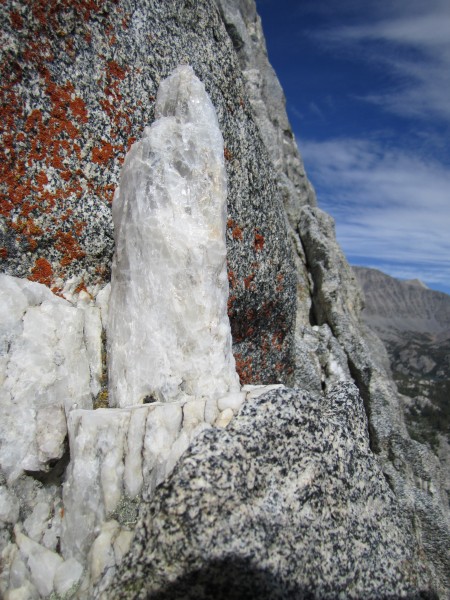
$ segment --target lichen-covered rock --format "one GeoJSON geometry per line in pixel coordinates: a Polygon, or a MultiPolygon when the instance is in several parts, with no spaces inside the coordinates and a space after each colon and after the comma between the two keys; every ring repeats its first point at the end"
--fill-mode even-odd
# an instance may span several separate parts
{"type": "MultiPolygon", "coordinates": [[[[169,577],[187,576],[175,585],[182,590],[198,576],[228,586],[231,567],[236,588],[246,584],[245,571],[253,570],[252,587],[276,599],[277,594],[306,595],[317,583],[319,592],[333,596],[336,585],[346,595],[379,596],[385,583],[411,597],[422,587],[410,578],[409,564],[398,563],[397,548],[405,549],[407,561],[426,555],[443,599],[450,588],[448,503],[442,489],[437,461],[426,447],[409,439],[380,343],[363,329],[358,316],[362,299],[335,239],[331,218],[317,210],[286,119],[281,90],[268,62],[254,0],[141,0],[34,0],[4,0],[0,5],[2,82],[0,186],[0,247],[1,271],[44,284],[75,304],[84,302],[83,328],[76,324],[75,348],[89,356],[90,372],[80,389],[93,398],[103,384],[97,307],[106,307],[113,245],[111,202],[126,151],[155,117],[155,95],[161,80],[180,64],[190,64],[212,99],[223,138],[228,184],[227,254],[230,295],[228,304],[237,369],[243,383],[283,381],[291,377],[315,396],[277,392],[298,408],[277,428],[260,425],[271,441],[264,443],[245,412],[245,442],[259,447],[250,458],[263,466],[267,458],[275,476],[293,439],[306,452],[313,447],[311,463],[325,465],[324,484],[311,482],[293,467],[291,477],[278,479],[275,490],[266,474],[255,492],[241,471],[243,445],[233,440],[231,418],[242,400],[240,393],[217,400],[215,422],[229,430],[206,433],[150,506],[150,515],[162,507],[163,513],[153,521],[155,539],[164,541],[172,523],[164,515],[174,515],[174,529],[181,521],[182,540],[200,540],[199,553],[210,531],[210,511],[204,500],[192,506],[175,485],[179,473],[192,475],[186,489],[204,485],[194,474],[203,472],[200,457],[206,457],[205,471],[215,487],[211,510],[217,497],[233,510],[215,513],[216,529],[207,542],[236,554],[239,560],[222,555],[205,566],[200,554],[179,554],[194,562],[192,568],[166,566],[169,577]],[[369,420],[370,444],[377,461],[367,452],[367,441],[352,440],[356,430],[338,427],[323,395],[333,382],[350,377],[358,384],[369,420]],[[285,527],[276,503],[290,516],[298,494],[304,506],[313,508],[317,483],[322,505],[346,527],[334,529],[327,512],[295,512],[300,529],[285,527]],[[255,537],[262,570],[238,546],[250,546],[255,537]],[[242,513],[227,482],[236,482],[235,498],[253,497],[242,513]],[[348,527],[359,535],[358,522],[370,527],[360,538],[348,537],[348,527]],[[353,478],[353,456],[366,466],[353,478]],[[378,471],[378,463],[397,498],[397,505],[378,471]],[[369,565],[364,572],[351,571],[362,559],[369,565]],[[297,364],[293,364],[295,317],[297,364]],[[410,533],[409,520],[414,523],[415,542],[410,533]],[[365,495],[375,479],[374,495],[365,495]],[[313,422],[320,440],[307,427],[313,422]],[[340,512],[334,513],[334,490],[340,512]],[[369,513],[357,512],[365,502],[369,513]],[[321,529],[331,535],[322,541],[321,529]],[[312,491],[311,502],[302,493],[312,491]],[[222,452],[223,439],[230,445],[222,452]]],[[[0,594],[37,599],[47,583],[36,568],[36,581],[30,573],[30,557],[47,556],[55,592],[62,594],[81,579],[79,563],[57,560],[64,511],[60,485],[68,455],[60,458],[63,420],[56,418],[54,431],[42,417],[35,439],[35,420],[22,420],[26,397],[13,417],[31,442],[32,469],[26,461],[0,472],[0,594]],[[45,440],[38,452],[34,439],[45,440]],[[58,435],[58,444],[47,444],[58,435]]],[[[79,596],[91,597],[91,585],[105,575],[105,585],[130,544],[132,532],[122,528],[121,514],[130,508],[123,497],[115,513],[98,522],[79,596]]],[[[150,545],[154,553],[144,560],[137,545],[132,555],[142,570],[163,580],[161,550],[150,545]]],[[[59,371],[61,365],[46,351],[35,363],[59,371]]],[[[41,368],[35,388],[53,394],[41,368]]],[[[18,360],[16,373],[34,376],[32,368],[23,369],[18,360]]],[[[61,330],[56,346],[75,333],[61,330]]],[[[60,390],[70,404],[75,391],[60,390]]],[[[255,402],[263,414],[269,404],[255,402]]],[[[5,424],[5,440],[13,442],[5,424]]],[[[102,473],[102,459],[95,464],[102,473]]]]}
{"type": "Polygon", "coordinates": [[[356,388],[351,384],[339,384],[325,399],[312,396],[299,390],[275,390],[245,403],[239,414],[225,430],[208,430],[197,438],[167,481],[158,488],[152,501],[143,509],[136,537],[112,585],[98,588],[96,598],[153,598],[174,600],[180,598],[333,598],[432,597],[425,570],[414,548],[411,529],[369,448],[366,415],[356,388]]]}
{"type": "Polygon", "coordinates": [[[0,17],[3,29],[0,56],[2,75],[2,120],[4,124],[0,139],[4,155],[1,162],[2,267],[6,272],[60,289],[74,275],[91,293],[109,280],[113,245],[111,202],[126,151],[154,119],[155,98],[160,81],[180,64],[190,64],[210,95],[224,140],[228,185],[227,254],[230,289],[229,307],[237,369],[243,383],[284,381],[293,371],[293,333],[295,313],[295,278],[283,207],[272,163],[253,118],[244,80],[231,42],[215,4],[207,0],[147,0],[137,3],[132,0],[108,0],[98,3],[85,0],[39,1],[11,0],[0,4],[0,17]]]}

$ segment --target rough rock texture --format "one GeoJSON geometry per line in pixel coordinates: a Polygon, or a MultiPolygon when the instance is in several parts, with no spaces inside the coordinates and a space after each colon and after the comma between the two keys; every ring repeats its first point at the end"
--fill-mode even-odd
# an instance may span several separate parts
{"type": "Polygon", "coordinates": [[[313,283],[312,306],[315,318],[320,325],[326,322],[346,354],[351,375],[359,387],[369,419],[370,445],[379,460],[385,475],[403,508],[414,524],[418,544],[422,549],[433,567],[436,584],[444,598],[448,594],[450,566],[450,517],[448,507],[449,503],[438,459],[427,447],[411,439],[406,429],[401,402],[396,386],[385,366],[387,362],[387,355],[374,334],[366,331],[360,319],[362,304],[362,292],[356,281],[356,277],[336,242],[333,219],[316,208],[304,207],[298,225],[313,283]]]}
{"type": "Polygon", "coordinates": [[[42,284],[0,274],[0,407],[2,417],[0,421],[0,551],[2,555],[2,568],[0,574],[0,593],[19,588],[23,598],[45,597],[54,590],[60,591],[81,565],[65,562],[59,552],[62,520],[64,509],[61,494],[61,481],[69,459],[67,443],[67,419],[74,409],[91,408],[101,386],[102,369],[101,348],[101,310],[91,302],[87,294],[80,294],[78,307],[56,296],[42,284]],[[63,574],[68,568],[70,577],[63,574]]]}
{"type": "Polygon", "coordinates": [[[37,472],[48,472],[51,463],[61,459],[65,451],[65,441],[67,434],[66,417],[73,408],[92,408],[93,399],[100,388],[99,380],[101,373],[100,338],[101,326],[99,309],[92,307],[84,309],[74,307],[65,300],[57,297],[44,286],[29,281],[0,274],[0,341],[1,345],[0,366],[0,407],[2,417],[0,423],[0,469],[11,484],[26,471],[37,472]]]}
{"type": "MultiPolygon", "coordinates": [[[[205,540],[202,532],[216,532],[211,554],[220,554],[222,543],[245,560],[230,563],[225,555],[212,564],[199,546],[180,550],[186,561],[168,566],[166,579],[194,572],[185,566],[192,556],[195,577],[216,577],[219,585],[247,585],[244,573],[253,570],[260,596],[298,595],[315,587],[320,593],[375,597],[401,592],[410,597],[429,587],[421,573],[413,579],[417,556],[426,558],[432,569],[433,585],[445,599],[450,588],[448,505],[437,460],[427,447],[409,439],[395,386],[386,367],[388,359],[382,344],[360,322],[361,292],[336,242],[331,219],[317,209],[287,123],[281,91],[267,59],[259,21],[252,1],[138,0],[6,0],[0,4],[2,85],[0,187],[2,271],[47,285],[86,315],[100,310],[103,326],[108,297],[113,235],[110,204],[126,150],[155,119],[155,100],[159,83],[180,64],[190,64],[210,95],[224,140],[224,154],[228,183],[227,253],[230,294],[228,305],[237,368],[242,382],[294,381],[312,393],[283,391],[265,402],[249,403],[262,413],[249,414],[221,434],[216,428],[206,432],[150,506],[150,515],[164,506],[171,518],[155,515],[156,539],[205,540]],[[218,527],[212,528],[203,488],[201,456],[217,492],[216,496],[234,510],[215,513],[218,527]],[[357,396],[346,383],[335,396],[324,397],[335,381],[356,381],[369,419],[369,453],[357,396]],[[331,398],[343,399],[343,411],[356,418],[354,426],[328,404],[331,398]],[[240,468],[246,458],[254,466],[261,488],[240,468]],[[325,476],[312,480],[303,456],[325,476]],[[300,528],[285,527],[279,505],[300,528]],[[250,561],[246,547],[255,547],[262,565],[250,561]],[[240,513],[235,498],[251,498],[240,513]],[[186,491],[174,485],[181,472],[186,491]],[[359,563],[367,557],[367,568],[357,572],[359,563]],[[199,573],[194,569],[209,562],[208,568],[199,573]],[[262,443],[259,430],[271,440],[262,443]],[[241,456],[245,437],[247,456],[241,456]]],[[[0,474],[0,593],[10,600],[37,598],[53,593],[92,597],[91,586],[102,578],[106,586],[131,543],[137,501],[122,496],[112,514],[106,514],[96,522],[94,540],[84,565],[68,555],[61,557],[60,541],[66,516],[62,488],[66,455],[61,460],[38,456],[40,470],[21,474],[16,480],[0,474]]],[[[77,458],[89,449],[94,480],[109,490],[111,472],[130,456],[123,414],[109,431],[91,426],[96,413],[75,413],[71,422],[93,437],[83,440],[74,429],[73,462],[67,472],[69,482],[77,458]],[[103,451],[111,447],[112,430],[124,443],[116,453],[103,451]]],[[[91,371],[89,389],[96,406],[107,406],[104,356],[100,339],[86,323],[76,329],[75,348],[95,350],[97,368],[91,371]]],[[[147,563],[162,553],[150,538],[147,555],[143,529],[132,555],[160,584],[163,562],[147,563]]],[[[218,399],[214,424],[226,427],[242,402],[242,393],[218,399]]],[[[46,351],[45,364],[59,373],[62,365],[46,351]]],[[[37,370],[36,389],[48,389],[43,371],[37,370]]],[[[57,345],[75,332],[67,328],[56,333],[57,345]]],[[[165,474],[164,457],[156,472],[165,474]]],[[[16,429],[30,425],[16,419],[16,429]]],[[[52,425],[53,438],[63,430],[52,425]]],[[[41,356],[31,362],[41,366],[41,356]]]]}
{"type": "Polygon", "coordinates": [[[109,406],[129,406],[149,399],[165,402],[191,398],[215,400],[231,391],[239,392],[239,383],[235,368],[227,303],[229,293],[226,263],[226,180],[222,138],[213,106],[203,86],[189,66],[178,67],[159,87],[156,105],[157,120],[145,130],[143,139],[133,145],[126,157],[120,183],[113,200],[113,216],[115,227],[115,246],[109,306],[108,340],[109,406]]]}
{"type": "Polygon", "coordinates": [[[277,390],[245,402],[239,414],[226,430],[210,430],[200,435],[180,461],[171,477],[159,487],[153,499],[143,512],[132,547],[111,587],[98,593],[96,598],[171,598],[338,598],[418,597],[427,590],[423,567],[414,549],[411,529],[369,448],[366,414],[356,388],[351,384],[340,384],[323,400],[298,390],[277,390]]]}
{"type": "Polygon", "coordinates": [[[315,193],[306,175],[285,109],[285,98],[282,88],[268,59],[266,46],[260,18],[253,0],[216,0],[226,28],[238,56],[248,95],[255,119],[266,147],[277,172],[277,182],[282,194],[286,213],[291,223],[296,224],[300,207],[305,204],[316,206],[315,193]]]}
{"type": "Polygon", "coordinates": [[[73,276],[93,294],[109,279],[113,245],[111,203],[126,150],[154,120],[154,104],[159,83],[179,64],[190,64],[212,98],[224,140],[228,182],[227,254],[230,289],[229,307],[237,368],[242,381],[267,383],[285,380],[293,370],[293,330],[295,314],[295,278],[282,203],[273,166],[259,133],[234,48],[214,4],[206,0],[144,0],[107,0],[98,4],[89,0],[37,1],[10,1],[0,4],[0,18],[3,26],[0,61],[2,72],[2,118],[1,147],[4,154],[1,162],[2,224],[1,256],[5,272],[61,288],[73,276]]]}
{"type": "Polygon", "coordinates": [[[376,332],[385,343],[389,358],[389,367],[399,390],[403,394],[401,398],[408,430],[411,437],[430,446],[440,459],[443,484],[450,499],[450,456],[448,452],[448,444],[450,440],[450,296],[428,289],[418,281],[399,281],[377,270],[353,267],[365,293],[365,306],[362,316],[365,323],[376,332]]]}

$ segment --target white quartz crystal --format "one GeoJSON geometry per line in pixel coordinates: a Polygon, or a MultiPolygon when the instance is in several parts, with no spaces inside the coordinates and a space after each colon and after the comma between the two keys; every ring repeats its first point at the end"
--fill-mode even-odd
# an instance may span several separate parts
{"type": "Polygon", "coordinates": [[[53,590],[53,581],[57,570],[64,562],[60,555],[48,550],[21,533],[16,525],[15,530],[16,541],[22,557],[27,565],[32,577],[32,581],[38,590],[42,597],[47,597],[53,590]]]}
{"type": "MultiPolygon", "coordinates": [[[[95,390],[95,384],[91,382],[89,357],[98,362],[93,340],[86,341],[85,334],[86,323],[95,321],[95,317],[84,310],[78,309],[63,299],[56,296],[46,287],[40,284],[2,274],[0,276],[0,467],[11,483],[25,471],[46,471],[48,462],[61,457],[64,451],[64,440],[67,434],[66,415],[74,406],[88,408],[92,406],[91,387],[95,390]]],[[[98,368],[95,364],[92,369],[96,378],[98,368]]]]}
{"type": "Polygon", "coordinates": [[[4,486],[0,486],[0,523],[10,523],[14,524],[17,520],[19,515],[19,506],[18,502],[13,493],[4,486]]]}
{"type": "Polygon", "coordinates": [[[73,589],[81,578],[83,571],[82,565],[74,559],[72,557],[60,565],[55,572],[54,581],[54,590],[59,596],[63,596],[73,589]]]}
{"type": "Polygon", "coordinates": [[[226,180],[223,152],[223,142],[214,108],[203,85],[189,66],[180,66],[160,85],[156,105],[156,121],[145,129],[143,138],[133,145],[126,157],[113,205],[116,246],[112,272],[108,333],[110,406],[123,407],[141,403],[148,397],[164,402],[190,398],[218,398],[239,389],[231,347],[231,337],[227,311],[228,284],[227,280],[225,236],[226,220],[226,180]]]}
{"type": "Polygon", "coordinates": [[[64,558],[74,557],[81,562],[85,561],[89,548],[98,534],[103,524],[116,509],[122,497],[132,499],[143,493],[147,499],[156,486],[166,478],[191,441],[199,432],[208,427],[204,419],[205,403],[204,400],[148,404],[121,409],[73,410],[68,421],[71,458],[63,491],[64,511],[61,542],[64,558]]]}

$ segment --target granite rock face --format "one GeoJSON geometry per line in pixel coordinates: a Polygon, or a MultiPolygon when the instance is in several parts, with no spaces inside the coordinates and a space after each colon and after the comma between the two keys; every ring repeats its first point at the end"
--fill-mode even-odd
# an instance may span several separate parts
{"type": "Polygon", "coordinates": [[[111,203],[126,150],[154,120],[158,85],[180,64],[190,64],[210,95],[223,137],[228,183],[227,256],[230,287],[229,308],[237,369],[243,383],[285,381],[293,371],[293,333],[295,314],[295,276],[277,174],[257,127],[238,60],[217,8],[208,0],[147,0],[137,3],[132,0],[107,0],[99,4],[87,0],[55,2],[2,2],[0,11],[3,33],[1,52],[3,124],[0,139],[3,152],[1,183],[2,241],[0,245],[3,272],[41,282],[55,289],[63,289],[67,281],[76,276],[79,289],[86,288],[93,295],[109,280],[113,246],[111,203]]]}
{"type": "Polygon", "coordinates": [[[307,177],[285,109],[285,97],[277,77],[268,59],[266,46],[260,18],[253,0],[216,0],[224,23],[238,57],[245,83],[248,96],[258,128],[277,172],[277,182],[283,197],[284,207],[290,222],[295,225],[298,218],[298,211],[302,205],[316,206],[315,193],[307,177]]]}
{"type": "Polygon", "coordinates": [[[438,459],[429,448],[411,439],[406,428],[400,395],[390,373],[387,352],[375,334],[364,327],[360,313],[363,303],[363,296],[354,274],[337,243],[335,237],[333,220],[317,208],[303,207],[298,227],[312,278],[312,306],[314,317],[319,325],[327,324],[347,357],[350,374],[360,389],[369,420],[370,446],[382,466],[383,472],[403,509],[414,524],[417,542],[432,566],[435,584],[443,598],[447,596],[450,585],[449,577],[450,569],[450,518],[447,492],[445,488],[446,477],[441,471],[438,459]]]}
{"type": "Polygon", "coordinates": [[[402,395],[401,399],[408,430],[412,438],[428,445],[439,458],[441,465],[441,477],[448,498],[450,498],[450,408],[448,400],[450,392],[450,296],[426,288],[421,282],[397,280],[377,270],[353,267],[365,293],[365,307],[362,313],[363,320],[384,342],[388,355],[388,367],[402,395]]]}
{"type": "Polygon", "coordinates": [[[427,585],[423,577],[426,573],[414,549],[411,529],[369,448],[366,415],[357,390],[353,384],[338,384],[323,400],[298,390],[275,390],[245,403],[239,414],[225,430],[208,430],[198,437],[176,467],[171,477],[158,488],[153,499],[143,510],[133,545],[111,587],[99,588],[95,598],[171,598],[337,598],[426,597],[427,585]]]}

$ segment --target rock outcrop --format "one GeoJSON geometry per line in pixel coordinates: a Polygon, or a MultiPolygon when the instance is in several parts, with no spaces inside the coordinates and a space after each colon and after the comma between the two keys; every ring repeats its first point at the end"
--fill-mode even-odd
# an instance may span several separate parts
{"type": "Polygon", "coordinates": [[[0,46],[4,123],[0,139],[3,152],[1,183],[3,224],[1,250],[4,272],[46,284],[64,295],[68,281],[77,281],[73,288],[94,294],[109,281],[113,250],[112,198],[119,181],[121,165],[128,148],[154,120],[158,84],[180,64],[190,64],[210,95],[224,140],[228,184],[227,255],[230,288],[229,309],[237,368],[243,383],[284,381],[293,373],[295,301],[295,276],[276,170],[253,117],[253,111],[235,51],[215,5],[205,0],[146,0],[136,5],[128,0],[107,0],[99,4],[88,1],[33,2],[32,8],[24,1],[0,4],[4,43],[0,46]]]}
{"type": "Polygon", "coordinates": [[[449,360],[450,352],[450,296],[426,288],[418,281],[400,281],[373,269],[354,267],[355,272],[363,288],[365,296],[365,308],[362,314],[364,322],[380,336],[386,346],[389,358],[389,368],[402,395],[401,400],[409,433],[412,438],[428,445],[439,458],[442,465],[442,479],[446,494],[450,499],[450,407],[448,401],[450,390],[449,360]]]}
{"type": "Polygon", "coordinates": [[[401,398],[390,373],[387,353],[377,336],[366,329],[359,315],[363,305],[362,292],[356,281],[356,276],[346,260],[336,241],[332,218],[316,208],[304,207],[298,225],[313,283],[312,304],[314,315],[320,325],[327,323],[345,353],[352,378],[358,386],[364,401],[369,421],[370,445],[381,464],[384,474],[401,504],[415,526],[417,542],[427,557],[433,570],[436,584],[445,598],[449,584],[450,560],[448,552],[450,541],[450,524],[447,493],[445,487],[446,477],[442,474],[438,459],[429,448],[411,439],[406,428],[401,398]]]}
{"type": "MultiPolygon", "coordinates": [[[[282,92],[267,58],[260,22],[253,0],[168,0],[45,1],[7,0],[0,4],[3,115],[1,181],[2,335],[0,401],[9,421],[0,424],[0,550],[2,557],[0,592],[8,599],[45,597],[55,594],[72,598],[108,597],[226,597],[224,586],[232,580],[233,592],[264,597],[364,597],[449,595],[449,509],[438,461],[426,446],[410,439],[383,345],[361,322],[362,295],[356,279],[337,244],[332,219],[318,209],[286,117],[282,92]],[[111,203],[127,149],[155,122],[158,87],[178,66],[190,64],[214,106],[220,132],[206,134],[194,160],[212,157],[218,166],[218,139],[221,133],[227,181],[226,255],[229,287],[228,308],[236,369],[242,384],[295,384],[297,389],[262,390],[228,384],[213,390],[195,386],[184,396],[160,397],[152,385],[134,390],[121,408],[108,408],[106,337],[113,245],[111,203]]],[[[194,369],[196,381],[214,378],[214,347],[203,344],[194,369]]],[[[202,169],[177,169],[181,182],[197,176],[196,190],[214,188],[202,169]]],[[[139,361],[147,343],[138,334],[133,356],[139,361]]],[[[222,309],[227,298],[221,269],[217,286],[222,309]]],[[[221,330],[221,350],[229,348],[228,332],[221,330]]],[[[131,327],[145,329],[145,310],[131,327]]],[[[122,263],[120,283],[127,286],[127,270],[122,263]]],[[[123,404],[118,385],[113,405],[123,404]]],[[[189,292],[179,306],[189,311],[189,292]]],[[[116,241],[125,243],[116,220],[116,241]]],[[[222,168],[206,170],[221,179],[222,168]]],[[[130,151],[136,158],[145,141],[130,151]]],[[[154,357],[147,368],[158,369],[154,357]]]]}
{"type": "Polygon", "coordinates": [[[411,526],[403,514],[369,447],[366,415],[356,387],[351,384],[339,384],[323,400],[298,390],[279,389],[247,401],[238,415],[226,430],[211,429],[198,437],[168,480],[162,484],[143,512],[132,547],[112,585],[94,597],[105,599],[260,598],[267,600],[287,598],[336,598],[427,597],[422,563],[414,548],[411,526]]]}
{"type": "Polygon", "coordinates": [[[143,139],[133,145],[126,157],[113,203],[113,217],[115,228],[115,247],[109,304],[108,345],[109,404],[121,407],[151,401],[168,402],[185,398],[214,401],[230,392],[239,392],[239,383],[235,368],[227,306],[229,292],[226,263],[226,207],[227,191],[222,138],[214,108],[204,87],[189,66],[176,69],[160,86],[157,97],[155,122],[145,130],[143,139]]]}

